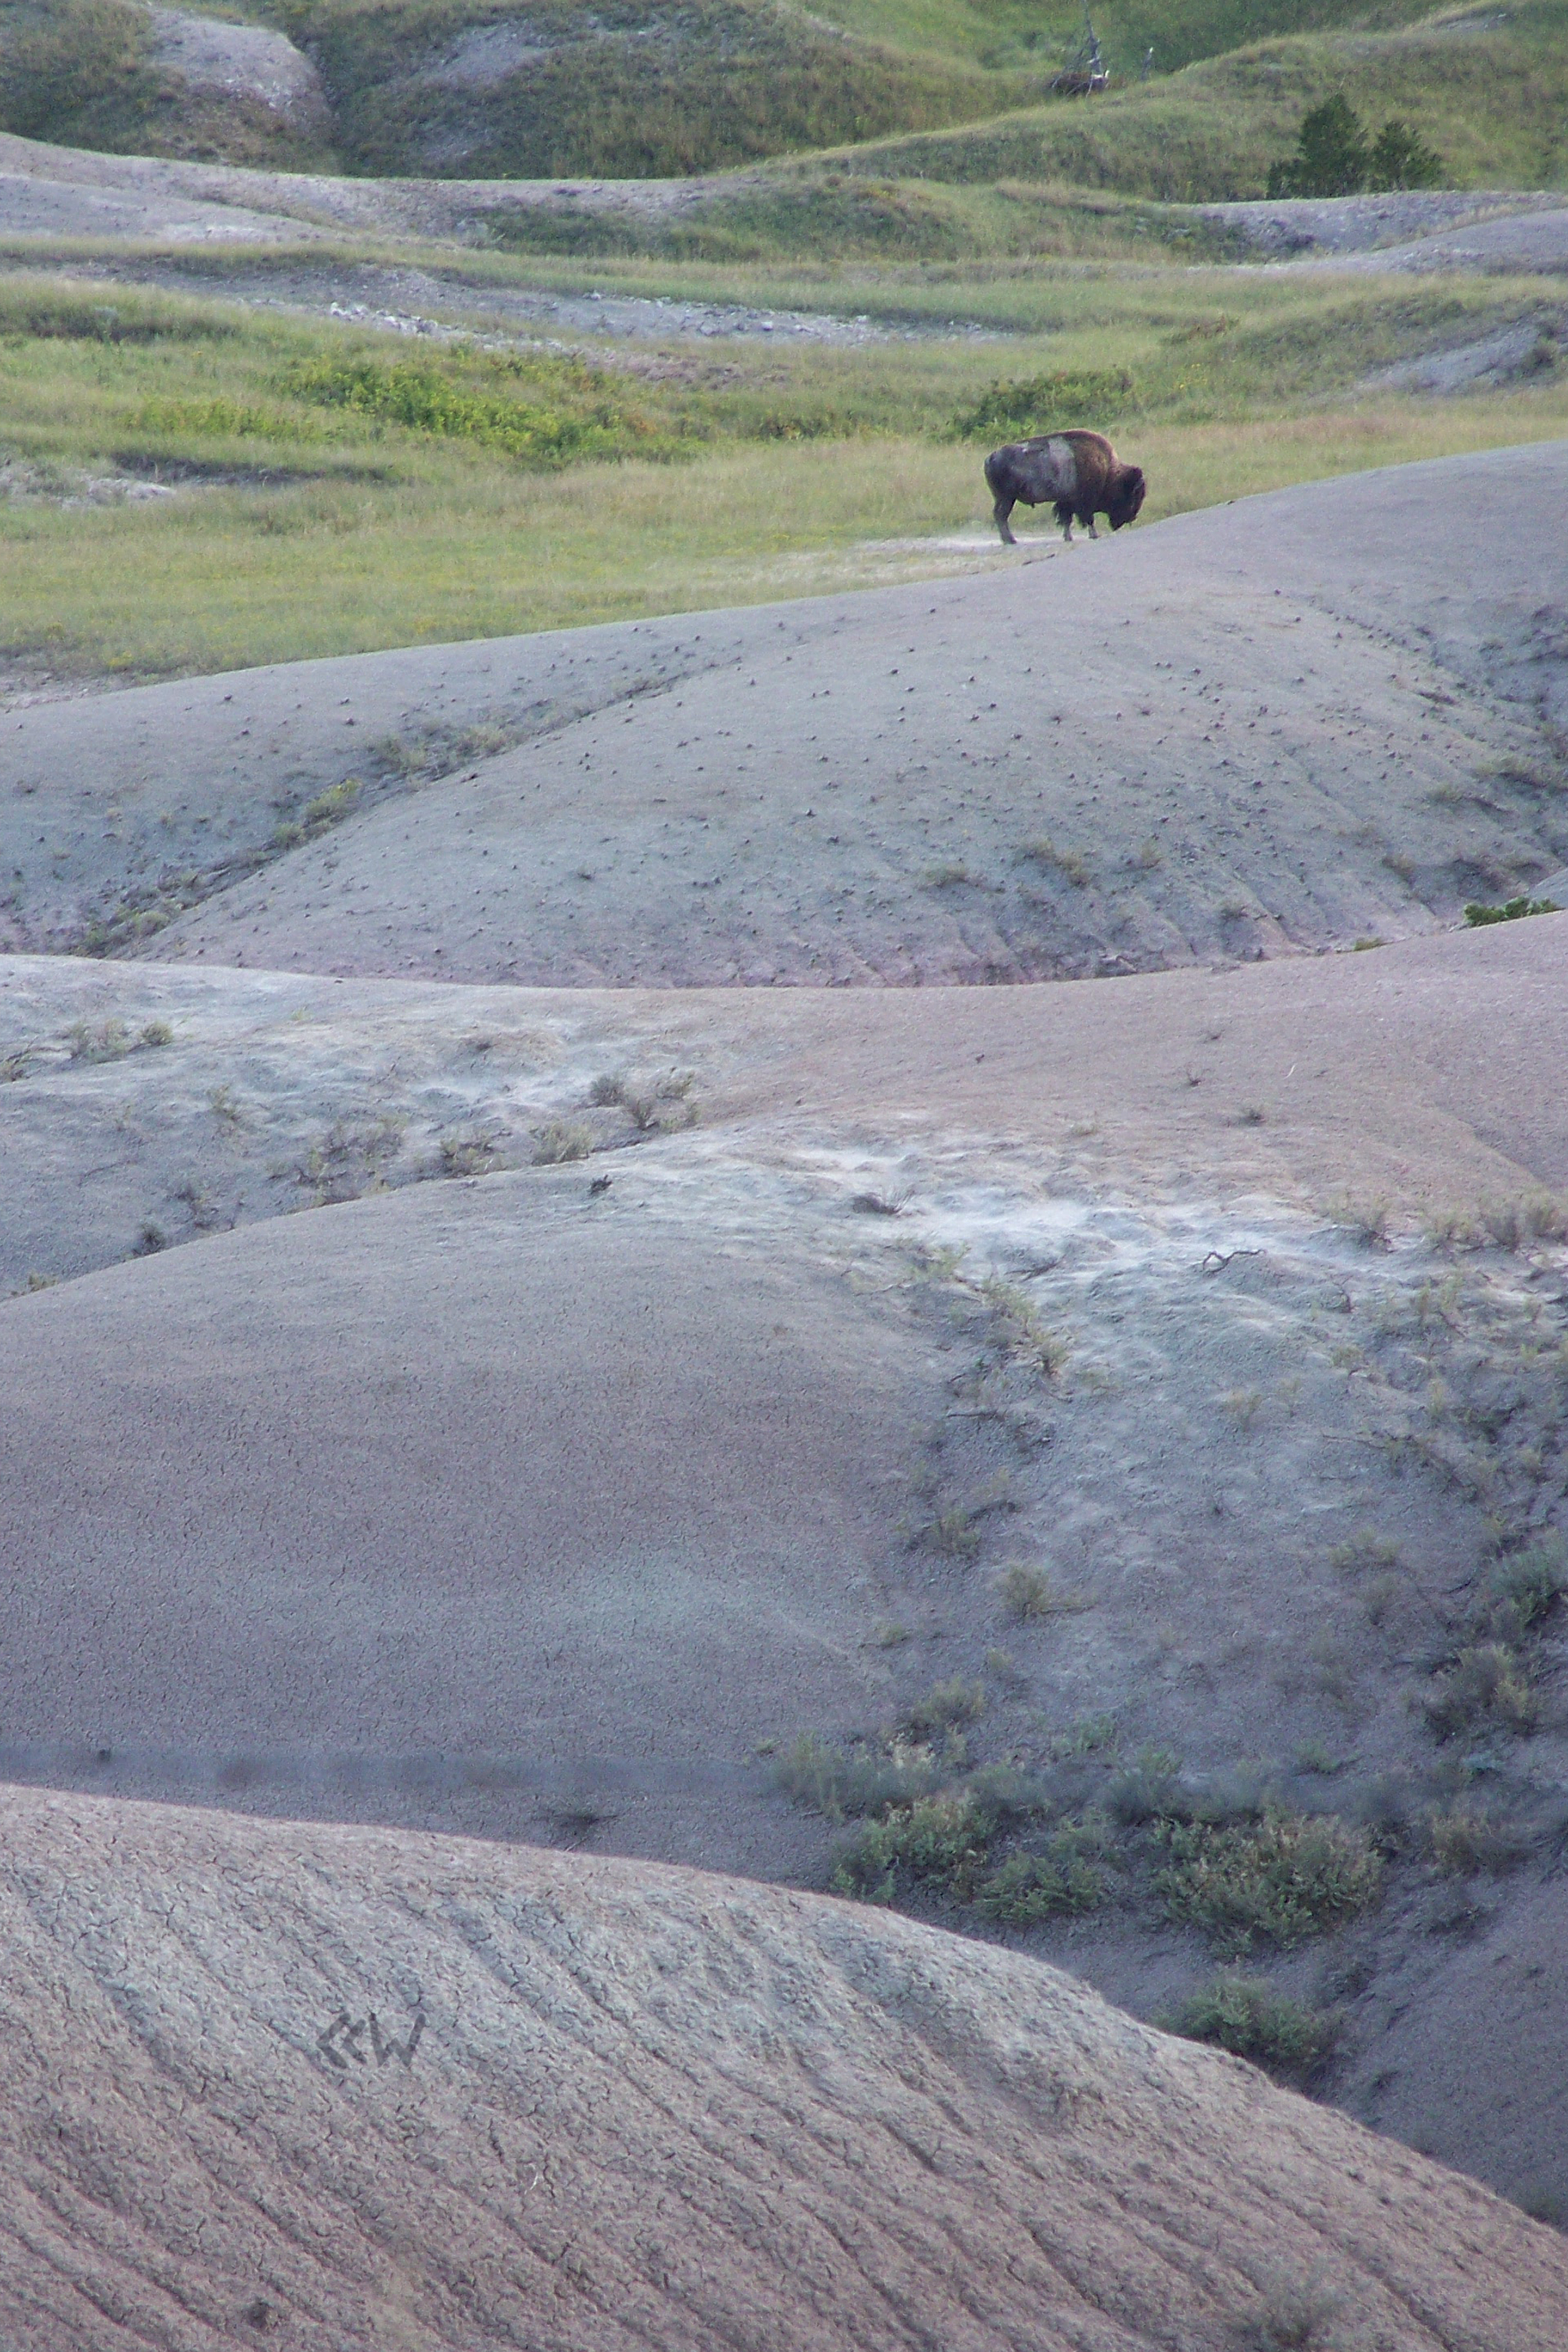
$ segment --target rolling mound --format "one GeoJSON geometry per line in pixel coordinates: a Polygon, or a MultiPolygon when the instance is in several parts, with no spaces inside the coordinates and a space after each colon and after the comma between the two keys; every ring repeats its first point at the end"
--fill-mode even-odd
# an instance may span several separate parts
{"type": "Polygon", "coordinates": [[[1568,861],[1560,799],[1565,568],[1556,519],[1568,481],[1568,446],[1551,443],[1355,477],[1189,516],[969,582],[541,637],[291,666],[18,711],[3,731],[10,793],[0,817],[13,947],[132,946],[174,960],[553,984],[994,982],[1126,971],[1425,930],[1476,897],[1508,898],[1568,861]],[[1461,582],[1452,569],[1454,516],[1463,508],[1489,519],[1461,582]]]}
{"type": "Polygon", "coordinates": [[[1563,2242],[1477,2187],[1269,2085],[1249,2067],[1141,2028],[1058,1972],[837,1904],[696,1875],[341,1829],[267,1828],[218,1816],[6,1794],[0,1877],[12,1967],[0,1997],[12,2053],[0,2324],[36,2352],[104,2352],[140,2340],[186,2352],[257,2336],[311,2352],[364,2345],[714,2348],[961,2346],[981,2352],[1219,2352],[1241,2340],[1344,2340],[1414,2352],[1546,2352],[1558,2341],[1568,2273],[1563,2242]]]}
{"type": "Polygon", "coordinates": [[[309,1790],[333,1753],[359,1759],[328,1808],[515,1834],[609,1790],[619,1839],[673,1858],[721,1858],[767,1873],[800,1845],[786,1811],[742,1767],[754,1739],[879,1705],[889,1678],[870,1640],[903,1551],[892,1524],[906,1490],[910,1439],[942,1402],[918,1344],[876,1319],[776,1234],[770,1249],[717,1245],[649,1204],[595,1199],[564,1172],[558,1182],[418,1189],[305,1223],[286,1219],[16,1303],[6,1328],[13,1406],[8,1557],[31,1563],[13,1601],[31,1629],[7,1675],[11,1761],[65,1770],[101,1749],[125,1787],[159,1794],[188,1787],[309,1790]]]}

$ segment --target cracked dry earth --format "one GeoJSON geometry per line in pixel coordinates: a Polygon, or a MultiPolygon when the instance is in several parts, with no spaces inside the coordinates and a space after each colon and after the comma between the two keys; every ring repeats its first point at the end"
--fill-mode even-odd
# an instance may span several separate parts
{"type": "Polygon", "coordinates": [[[1568,2292],[1568,1659],[1550,1580],[1488,1698],[1459,1704],[1519,1561],[1557,1562],[1568,1505],[1567,916],[1456,930],[1454,903],[1490,870],[1541,890],[1563,863],[1561,450],[1537,448],[1254,501],[974,584],[259,673],[10,711],[0,732],[16,951],[0,963],[5,1631],[0,1641],[8,2158],[0,2339],[30,2347],[819,2345],[1228,2352],[1298,2341],[1351,2352],[1555,2352],[1568,2292]],[[1100,1899],[1033,1923],[984,1912],[968,1880],[900,1882],[897,1914],[825,1894],[847,1835],[783,1768],[805,1732],[823,1756],[1026,1790],[1041,1821],[1101,1823],[1100,1899]],[[1367,1857],[1375,1898],[1315,1934],[1229,1937],[1169,1903],[1155,1823],[1275,1818],[1327,1822],[1367,1857]],[[1247,2063],[1158,2030],[1225,1966],[1333,2022],[1305,2100],[1247,2063]],[[742,910],[768,924],[773,977],[1122,972],[1010,986],[670,986],[736,975],[742,910]],[[1462,583],[1437,557],[1478,467],[1507,523],[1462,583]],[[754,690],[752,866],[734,883],[735,701],[754,690]],[[1008,845],[1028,824],[1090,870],[1044,860],[1026,968],[1008,845]],[[568,857],[614,879],[613,924],[561,878],[568,857]],[[875,856],[884,905],[847,908],[830,884],[875,856]],[[1010,663],[1011,727],[974,693],[984,660],[1010,663]],[[926,879],[934,843],[1006,891],[926,879]],[[1163,810],[1194,856],[1135,862],[1163,810]],[[907,718],[867,651],[901,670],[916,648],[907,718]],[[1277,769],[1240,753],[1264,700],[1277,769]],[[1169,674],[1183,578],[1190,619],[1186,676],[1169,674]],[[1011,1606],[1021,1568],[1056,1603],[1011,1606]]]}

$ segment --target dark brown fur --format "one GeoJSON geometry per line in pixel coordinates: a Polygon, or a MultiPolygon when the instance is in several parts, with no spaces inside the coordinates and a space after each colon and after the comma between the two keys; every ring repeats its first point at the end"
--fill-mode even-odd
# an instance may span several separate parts
{"type": "Polygon", "coordinates": [[[1036,507],[1050,503],[1069,545],[1075,519],[1088,527],[1091,538],[1096,538],[1095,515],[1105,513],[1114,532],[1137,517],[1147,488],[1142,469],[1120,462],[1110,441],[1097,432],[1071,429],[1004,446],[985,460],[984,476],[994,497],[994,516],[1004,544],[1016,544],[1008,520],[1016,502],[1036,507]]]}

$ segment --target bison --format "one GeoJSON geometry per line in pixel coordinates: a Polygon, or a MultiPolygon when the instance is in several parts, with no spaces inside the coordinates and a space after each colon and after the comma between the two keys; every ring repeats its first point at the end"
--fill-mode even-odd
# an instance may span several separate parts
{"type": "Polygon", "coordinates": [[[1071,545],[1073,520],[1086,523],[1091,538],[1098,538],[1094,517],[1106,512],[1113,532],[1137,517],[1147,489],[1142,469],[1120,462],[1109,440],[1096,432],[1074,429],[1009,444],[993,452],[985,461],[984,475],[994,499],[994,516],[1004,544],[1016,544],[1008,520],[1015,504],[1052,505],[1067,542],[1071,545]]]}

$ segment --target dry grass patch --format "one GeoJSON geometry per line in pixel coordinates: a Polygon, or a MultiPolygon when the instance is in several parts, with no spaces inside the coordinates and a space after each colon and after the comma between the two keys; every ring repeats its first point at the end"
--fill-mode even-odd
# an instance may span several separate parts
{"type": "Polygon", "coordinates": [[[1005,1610],[1017,1622],[1043,1621],[1059,1615],[1079,1612],[1091,1605],[1085,1595],[1061,1589],[1045,1569],[1016,1560],[1005,1565],[997,1573],[994,1588],[1005,1610]]]}

